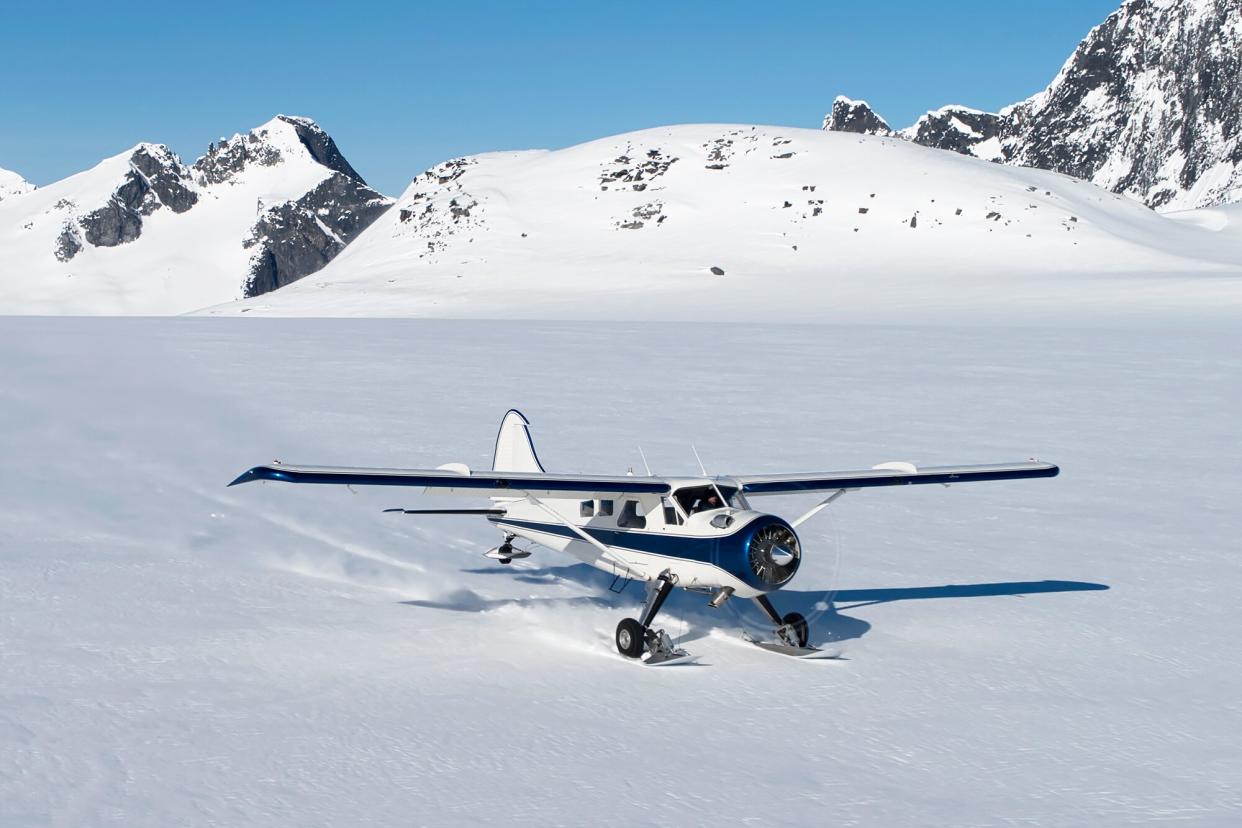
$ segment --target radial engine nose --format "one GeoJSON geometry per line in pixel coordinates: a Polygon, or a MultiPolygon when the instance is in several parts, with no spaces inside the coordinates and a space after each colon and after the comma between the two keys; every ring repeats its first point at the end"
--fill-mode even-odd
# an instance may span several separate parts
{"type": "Polygon", "coordinates": [[[799,539],[791,526],[779,518],[772,516],[755,522],[748,545],[748,562],[755,579],[768,588],[775,588],[783,585],[793,577],[799,567],[801,554],[799,539]]]}

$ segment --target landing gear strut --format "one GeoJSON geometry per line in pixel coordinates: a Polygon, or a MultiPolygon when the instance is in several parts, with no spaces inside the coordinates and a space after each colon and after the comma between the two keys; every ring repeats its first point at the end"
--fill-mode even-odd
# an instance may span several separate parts
{"type": "Polygon", "coordinates": [[[616,643],[619,653],[630,658],[639,658],[645,650],[649,654],[644,663],[655,664],[687,656],[686,652],[676,648],[664,630],[652,630],[651,626],[663,604],[676,584],[677,577],[664,571],[649,588],[647,600],[639,619],[625,618],[618,624],[616,631],[616,643]]]}
{"type": "Polygon", "coordinates": [[[780,641],[789,647],[802,648],[807,648],[809,631],[807,621],[800,613],[792,612],[782,617],[777,611],[766,595],[759,595],[754,599],[775,626],[775,632],[780,641]]]}

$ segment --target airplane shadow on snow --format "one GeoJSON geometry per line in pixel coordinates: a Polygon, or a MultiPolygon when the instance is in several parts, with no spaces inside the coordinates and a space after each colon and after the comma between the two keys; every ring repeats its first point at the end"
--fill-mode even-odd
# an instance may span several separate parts
{"type": "MultiPolygon", "coordinates": [[[[1080,581],[1043,580],[914,587],[817,591],[783,589],[771,594],[773,602],[781,613],[799,612],[809,619],[812,643],[823,643],[860,638],[872,628],[869,622],[842,612],[878,604],[935,599],[956,599],[1109,590],[1109,585],[1080,581]]],[[[437,600],[409,600],[400,602],[412,606],[460,612],[484,612],[507,606],[564,606],[587,605],[616,609],[619,613],[636,615],[645,595],[641,587],[631,583],[621,594],[607,590],[612,579],[585,563],[559,566],[523,567],[496,565],[462,570],[471,575],[502,575],[522,583],[551,585],[563,579],[600,591],[600,595],[487,599],[464,587],[437,600]]],[[[711,610],[704,595],[675,590],[666,602],[664,612],[674,613],[692,622],[698,631],[691,630],[681,641],[693,641],[717,627],[738,628],[740,619],[723,609],[711,610]]],[[[748,621],[759,626],[766,623],[752,602],[734,599],[745,606],[739,612],[748,621]]]]}

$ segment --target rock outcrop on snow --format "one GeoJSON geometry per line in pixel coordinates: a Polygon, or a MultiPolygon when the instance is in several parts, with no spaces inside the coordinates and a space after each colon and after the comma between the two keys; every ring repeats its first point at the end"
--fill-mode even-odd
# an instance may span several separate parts
{"type": "Polygon", "coordinates": [[[335,171],[311,191],[295,201],[286,201],[269,209],[261,215],[244,245],[255,250],[244,291],[246,297],[257,296],[282,287],[322,268],[361,232],[392,205],[392,200],[371,189],[357,176],[335,171]]]}
{"type": "MultiPolygon", "coordinates": [[[[163,145],[143,144],[135,148],[129,158],[130,169],[104,205],[81,217],[78,222],[85,242],[96,247],[110,247],[134,241],[141,235],[144,217],[164,207],[175,213],[184,213],[197,203],[199,194],[192,189],[189,171],[175,154],[163,145]]],[[[81,250],[80,246],[65,261],[81,250]]]]}
{"type": "MultiPolygon", "coordinates": [[[[1086,36],[1047,89],[994,115],[954,106],[933,112],[899,134],[914,142],[1010,164],[1047,169],[1086,179],[1115,192],[1128,194],[1157,209],[1168,211],[1242,201],[1242,0],[1129,0],[1086,36]]],[[[825,122],[825,129],[839,129],[838,101],[825,122]]]]}
{"type": "Polygon", "coordinates": [[[941,149],[945,149],[989,160],[999,160],[1002,153],[1000,139],[1003,121],[998,115],[958,105],[951,105],[925,114],[912,126],[900,131],[901,136],[921,145],[941,149]]]}
{"type": "Polygon", "coordinates": [[[282,115],[253,130],[212,144],[201,158],[188,167],[164,145],[144,143],[100,163],[94,168],[36,191],[13,174],[0,175],[0,195],[15,193],[0,203],[0,243],[7,253],[0,265],[0,290],[13,294],[9,307],[23,307],[27,298],[35,297],[32,309],[51,313],[63,308],[76,312],[176,312],[273,290],[319,270],[393,202],[371,188],[343,156],[332,138],[310,119],[282,115]]]}
{"type": "Polygon", "coordinates": [[[840,94],[835,100],[831,111],[824,119],[823,128],[827,130],[874,135],[891,135],[892,131],[887,122],[875,112],[866,101],[854,100],[840,94]]]}

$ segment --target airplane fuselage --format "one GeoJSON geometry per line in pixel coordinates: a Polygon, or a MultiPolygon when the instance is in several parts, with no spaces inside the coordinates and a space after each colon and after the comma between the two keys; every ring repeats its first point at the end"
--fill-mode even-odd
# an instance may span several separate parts
{"type": "Polygon", "coordinates": [[[499,529],[537,544],[563,552],[614,576],[650,581],[665,572],[675,576],[678,586],[707,591],[729,587],[738,597],[752,597],[780,588],[794,576],[800,555],[796,534],[783,518],[750,509],[737,494],[727,493],[734,506],[701,507],[675,492],[673,497],[604,498],[589,500],[544,499],[541,506],[526,500],[498,501],[505,514],[488,517],[499,529]],[[773,545],[772,536],[783,542],[784,566],[773,571],[766,550],[773,545]],[[558,520],[545,510],[555,510],[558,520]]]}

